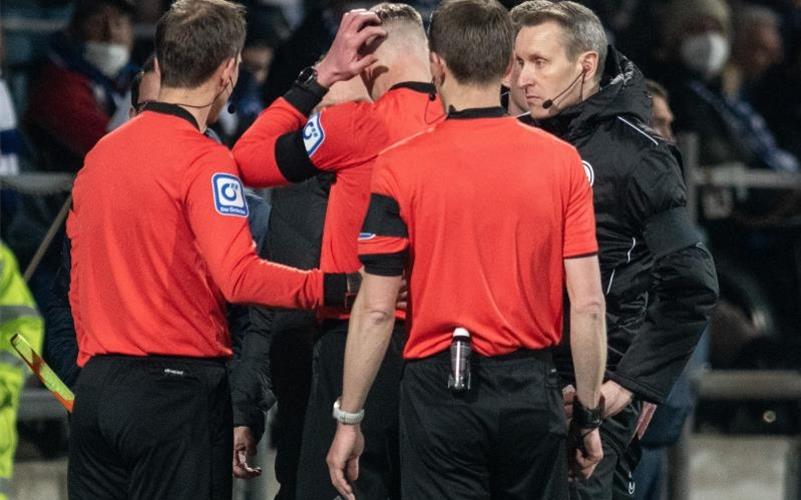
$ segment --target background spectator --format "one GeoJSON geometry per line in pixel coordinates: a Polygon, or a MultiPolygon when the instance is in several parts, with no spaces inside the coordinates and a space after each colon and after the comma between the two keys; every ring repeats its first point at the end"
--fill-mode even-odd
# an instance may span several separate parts
{"type": "Polygon", "coordinates": [[[84,156],[104,134],[123,121],[127,114],[124,91],[128,84],[118,79],[128,63],[133,42],[132,4],[126,0],[78,0],[68,28],[52,37],[47,61],[42,66],[29,91],[29,104],[25,118],[25,125],[38,153],[39,167],[45,170],[57,170],[76,171],[81,165],[84,156]],[[113,120],[114,114],[122,109],[122,119],[113,120]]]}

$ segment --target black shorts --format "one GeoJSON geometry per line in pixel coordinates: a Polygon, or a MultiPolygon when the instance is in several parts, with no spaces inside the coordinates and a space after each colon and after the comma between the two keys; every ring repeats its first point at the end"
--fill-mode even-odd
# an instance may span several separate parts
{"type": "Polygon", "coordinates": [[[69,499],[74,500],[224,500],[232,498],[232,417],[227,371],[224,360],[192,358],[101,356],[90,360],[80,374],[75,390],[75,405],[72,413],[68,474],[69,499]]]}
{"type": "Polygon", "coordinates": [[[447,352],[424,360],[407,362],[401,386],[400,416],[401,426],[401,467],[402,495],[404,499],[505,500],[563,500],[568,498],[567,465],[565,447],[566,425],[559,379],[548,351],[520,351],[511,355],[493,358],[472,357],[472,389],[463,396],[455,396],[447,387],[450,360],[447,352]]]}

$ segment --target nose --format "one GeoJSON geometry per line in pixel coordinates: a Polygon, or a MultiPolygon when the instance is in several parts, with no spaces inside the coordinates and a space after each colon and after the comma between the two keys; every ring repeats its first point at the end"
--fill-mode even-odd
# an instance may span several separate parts
{"type": "Polygon", "coordinates": [[[519,88],[524,88],[533,84],[534,82],[534,76],[533,71],[530,64],[523,63],[522,67],[518,66],[516,68],[517,77],[515,83],[519,88]]]}

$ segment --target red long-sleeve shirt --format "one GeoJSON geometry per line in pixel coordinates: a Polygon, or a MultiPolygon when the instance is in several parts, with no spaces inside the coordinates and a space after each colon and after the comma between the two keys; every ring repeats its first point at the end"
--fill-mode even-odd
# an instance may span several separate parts
{"type": "MultiPolygon", "coordinates": [[[[337,178],[331,187],[321,250],[320,269],[326,272],[351,273],[361,269],[357,245],[358,235],[369,203],[370,181],[376,156],[380,151],[393,144],[425,130],[444,117],[441,103],[429,97],[434,92],[433,85],[416,82],[404,82],[393,87],[374,103],[362,102],[349,102],[331,106],[308,118],[298,108],[303,106],[293,101],[291,94],[276,101],[265,111],[235,145],[233,152],[246,184],[257,186],[276,186],[299,181],[323,172],[334,172],[337,178]]],[[[324,317],[348,318],[347,311],[327,307],[322,312],[324,317]]]]}
{"type": "Polygon", "coordinates": [[[243,302],[295,308],[313,308],[322,304],[323,280],[321,271],[304,272],[258,259],[247,221],[247,209],[237,167],[229,151],[200,133],[190,113],[176,106],[156,103],[132,121],[100,140],[87,156],[73,188],[73,207],[66,226],[72,243],[72,262],[70,300],[78,338],[80,366],[95,354],[114,353],[133,355],[159,354],[204,357],[230,356],[230,340],[225,318],[225,302],[243,302]]]}

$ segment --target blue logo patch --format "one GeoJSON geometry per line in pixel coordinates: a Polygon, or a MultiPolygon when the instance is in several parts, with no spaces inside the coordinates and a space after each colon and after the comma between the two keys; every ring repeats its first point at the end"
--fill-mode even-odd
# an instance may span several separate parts
{"type": "Polygon", "coordinates": [[[364,232],[360,232],[358,238],[359,241],[363,241],[370,240],[376,237],[375,233],[364,232]]]}
{"type": "Polygon", "coordinates": [[[247,217],[249,213],[245,198],[243,185],[237,176],[225,173],[215,173],[212,177],[212,185],[214,198],[215,208],[219,214],[224,215],[247,217]]]}
{"type": "Polygon", "coordinates": [[[325,139],[325,133],[321,123],[321,113],[315,113],[308,121],[304,127],[302,132],[305,149],[310,158],[316,152],[323,143],[325,139]]]}

